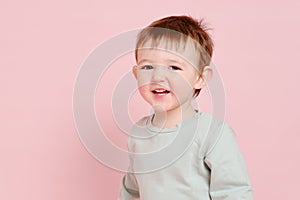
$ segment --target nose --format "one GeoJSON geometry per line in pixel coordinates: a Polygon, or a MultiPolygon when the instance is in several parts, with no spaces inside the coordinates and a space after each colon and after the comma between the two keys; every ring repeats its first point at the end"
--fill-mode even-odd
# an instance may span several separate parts
{"type": "Polygon", "coordinates": [[[155,82],[161,82],[165,81],[166,75],[166,70],[163,69],[163,67],[155,67],[152,74],[152,81],[155,82]]]}

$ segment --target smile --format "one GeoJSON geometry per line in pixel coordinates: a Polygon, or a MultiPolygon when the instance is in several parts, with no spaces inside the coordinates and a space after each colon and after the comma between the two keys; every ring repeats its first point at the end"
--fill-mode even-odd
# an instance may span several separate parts
{"type": "Polygon", "coordinates": [[[153,93],[159,96],[162,96],[167,94],[171,92],[169,90],[161,89],[156,89],[151,91],[153,92],[153,93]]]}

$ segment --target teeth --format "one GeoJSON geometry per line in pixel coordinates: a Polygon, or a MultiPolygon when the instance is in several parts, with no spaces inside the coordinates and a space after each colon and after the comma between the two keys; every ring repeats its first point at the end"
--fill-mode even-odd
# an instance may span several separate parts
{"type": "Polygon", "coordinates": [[[169,93],[169,91],[164,89],[156,89],[152,91],[154,93],[159,96],[163,96],[169,93]]]}
{"type": "Polygon", "coordinates": [[[165,92],[167,90],[155,90],[155,92],[165,92]]]}

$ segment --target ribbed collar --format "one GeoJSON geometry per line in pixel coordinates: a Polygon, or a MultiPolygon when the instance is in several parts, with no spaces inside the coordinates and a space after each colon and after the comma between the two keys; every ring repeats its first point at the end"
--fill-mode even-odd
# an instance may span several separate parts
{"type": "Polygon", "coordinates": [[[196,112],[193,116],[186,119],[185,119],[179,123],[171,127],[165,128],[160,128],[153,125],[152,122],[154,115],[154,114],[151,115],[147,118],[146,125],[147,130],[151,132],[156,134],[171,133],[177,133],[181,126],[183,126],[188,123],[192,122],[194,120],[199,118],[202,113],[202,112],[198,111],[200,110],[195,110],[196,112]]]}

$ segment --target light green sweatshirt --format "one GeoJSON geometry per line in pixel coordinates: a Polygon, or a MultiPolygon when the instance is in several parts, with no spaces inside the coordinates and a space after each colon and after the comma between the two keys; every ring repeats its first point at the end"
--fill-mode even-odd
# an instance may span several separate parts
{"type": "Polygon", "coordinates": [[[129,171],[123,178],[119,200],[132,200],[136,199],[145,200],[252,200],[253,196],[245,162],[237,145],[234,132],[227,123],[205,112],[197,112],[193,117],[185,120],[173,127],[162,129],[153,126],[151,123],[152,116],[145,117],[133,126],[128,142],[128,147],[130,153],[131,151],[129,171]]]}

